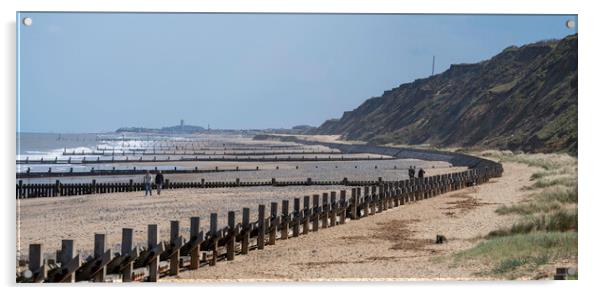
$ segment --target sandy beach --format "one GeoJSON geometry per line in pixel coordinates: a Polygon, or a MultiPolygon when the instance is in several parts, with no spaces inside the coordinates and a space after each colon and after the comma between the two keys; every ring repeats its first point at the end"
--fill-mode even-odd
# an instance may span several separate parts
{"type": "Polygon", "coordinates": [[[529,176],[538,169],[522,164],[506,163],[503,177],[495,179],[478,187],[464,189],[419,202],[395,208],[383,213],[339,226],[296,238],[278,242],[262,251],[252,251],[249,255],[236,257],[236,261],[222,262],[213,267],[207,267],[194,271],[183,272],[180,276],[165,278],[161,281],[189,282],[210,281],[271,281],[376,280],[430,280],[449,279],[456,280],[482,278],[475,275],[482,267],[478,265],[451,265],[448,256],[459,251],[470,248],[483,240],[482,236],[495,229],[513,222],[519,217],[509,215],[503,216],[494,212],[499,205],[517,203],[524,199],[528,193],[520,189],[530,183],[529,176]],[[444,234],[449,242],[438,246],[433,242],[437,234],[444,234]]]}
{"type": "MultiPolygon", "coordinates": [[[[160,197],[154,194],[152,198],[145,198],[143,192],[119,193],[63,197],[17,200],[18,250],[25,256],[29,243],[42,243],[48,258],[53,257],[55,250],[60,248],[60,239],[74,239],[77,250],[87,256],[93,248],[93,233],[106,233],[109,244],[118,250],[122,228],[130,227],[135,229],[135,241],[145,246],[146,236],[146,225],[151,224],[159,224],[161,238],[168,241],[169,233],[169,221],[180,220],[182,234],[187,237],[189,229],[189,217],[200,216],[202,226],[207,229],[209,214],[215,212],[219,214],[220,224],[225,225],[227,211],[235,210],[240,221],[243,207],[249,207],[254,218],[259,204],[267,204],[287,199],[292,200],[296,197],[346,189],[350,195],[350,187],[338,186],[303,186],[277,187],[267,186],[265,187],[190,189],[165,190],[160,197]]],[[[245,172],[212,173],[201,175],[168,175],[167,178],[182,181],[200,181],[201,176],[210,181],[240,177],[241,181],[258,180],[269,181],[270,178],[304,180],[308,177],[318,180],[340,180],[346,175],[350,179],[376,179],[381,176],[386,180],[405,178],[408,171],[388,169],[369,169],[360,166],[371,165],[375,163],[342,163],[339,169],[334,169],[335,163],[313,163],[320,168],[310,167],[308,163],[303,163],[304,167],[299,170],[295,169],[295,164],[287,163],[279,170],[272,170],[245,172]],[[352,165],[359,165],[357,170],[352,165]]],[[[449,163],[414,160],[394,160],[397,165],[416,165],[428,167],[429,174],[437,174],[463,170],[462,166],[449,168],[449,163]]]]}

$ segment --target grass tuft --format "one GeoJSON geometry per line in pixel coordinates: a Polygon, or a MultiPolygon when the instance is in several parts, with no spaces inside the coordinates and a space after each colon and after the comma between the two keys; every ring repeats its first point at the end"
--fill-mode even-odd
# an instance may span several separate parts
{"type": "Polygon", "coordinates": [[[508,228],[491,231],[487,236],[487,238],[501,237],[529,233],[536,231],[560,232],[573,231],[577,231],[578,227],[578,215],[577,209],[572,210],[561,210],[557,211],[552,214],[536,216],[527,216],[524,221],[515,224],[508,228]]]}
{"type": "Polygon", "coordinates": [[[509,275],[515,278],[520,268],[525,268],[530,271],[539,266],[555,260],[564,259],[573,259],[577,257],[577,232],[571,231],[566,232],[534,232],[526,234],[516,234],[508,236],[493,237],[485,241],[470,249],[454,254],[455,263],[461,263],[473,261],[482,264],[489,264],[495,266],[489,272],[494,275],[509,275]]]}

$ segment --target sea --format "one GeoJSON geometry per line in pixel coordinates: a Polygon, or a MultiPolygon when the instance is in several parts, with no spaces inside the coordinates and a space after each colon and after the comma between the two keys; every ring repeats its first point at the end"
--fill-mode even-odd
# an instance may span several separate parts
{"type": "MultiPolygon", "coordinates": [[[[37,133],[21,132],[16,134],[17,142],[16,153],[16,160],[37,160],[42,159],[46,160],[63,159],[70,158],[77,161],[86,156],[78,155],[77,154],[82,152],[86,153],[95,152],[100,150],[120,152],[121,150],[133,148],[141,148],[164,142],[167,136],[171,140],[186,140],[191,138],[185,135],[172,136],[160,135],[127,135],[116,133],[70,133],[66,134],[56,133],[37,133]],[[70,153],[75,151],[76,155],[64,155],[64,151],[70,153]]],[[[92,168],[97,169],[111,169],[112,165],[102,164],[16,164],[16,168],[17,172],[25,172],[28,168],[30,172],[46,172],[50,168],[54,171],[68,171],[72,168],[74,172],[79,172],[88,171],[92,168]]],[[[136,165],[136,169],[153,169],[156,167],[160,169],[165,168],[154,165],[151,167],[136,165]]],[[[129,169],[134,168],[126,165],[121,165],[121,169],[129,169]]],[[[98,157],[89,155],[86,157],[95,159],[98,157]]],[[[168,167],[173,169],[173,165],[168,167]]]]}

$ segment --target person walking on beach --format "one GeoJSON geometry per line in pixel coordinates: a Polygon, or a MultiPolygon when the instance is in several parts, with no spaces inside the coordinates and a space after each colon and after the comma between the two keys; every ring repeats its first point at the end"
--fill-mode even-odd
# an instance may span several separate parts
{"type": "Polygon", "coordinates": [[[425,173],[425,169],[424,171],[421,167],[418,173],[418,177],[420,178],[424,178],[425,173]]]}
{"type": "Polygon", "coordinates": [[[160,170],[155,177],[155,182],[157,190],[157,194],[160,195],[161,193],[162,188],[164,181],[164,177],[160,170]]]}
{"type": "Polygon", "coordinates": [[[152,177],[149,171],[147,170],[146,169],[146,173],[143,178],[143,181],[145,189],[145,196],[149,195],[152,196],[152,177]]]}
{"type": "Polygon", "coordinates": [[[414,178],[415,174],[415,168],[412,166],[410,166],[408,170],[409,177],[410,179],[414,178]]]}

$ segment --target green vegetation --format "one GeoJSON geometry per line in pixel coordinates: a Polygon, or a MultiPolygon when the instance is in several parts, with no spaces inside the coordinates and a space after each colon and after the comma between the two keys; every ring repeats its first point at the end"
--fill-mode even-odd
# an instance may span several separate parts
{"type": "Polygon", "coordinates": [[[498,208],[495,212],[502,215],[511,214],[517,214],[524,215],[538,213],[546,213],[555,210],[560,209],[561,205],[557,202],[539,202],[537,203],[523,203],[515,205],[508,206],[504,205],[498,208]]]}
{"type": "Polygon", "coordinates": [[[375,144],[427,144],[438,147],[473,147],[520,150],[536,153],[566,152],[577,155],[578,104],[577,53],[578,36],[574,34],[559,40],[535,43],[505,50],[492,58],[478,63],[453,65],[443,73],[409,83],[405,83],[386,91],[380,96],[369,98],[352,110],[347,111],[339,119],[325,121],[320,127],[310,130],[314,134],[342,134],[346,140],[360,140],[375,144]]]}
{"type": "Polygon", "coordinates": [[[496,213],[503,215],[513,214],[521,216],[520,220],[510,226],[492,231],[486,236],[486,240],[473,248],[454,255],[455,264],[477,262],[487,265],[487,269],[479,274],[497,276],[512,279],[522,276],[533,276],[534,272],[539,268],[563,259],[577,260],[577,242],[578,220],[577,159],[566,155],[554,154],[547,155],[537,154],[532,155],[507,152],[495,152],[489,151],[481,154],[501,161],[520,163],[541,169],[529,178],[535,183],[525,188],[534,191],[526,200],[520,203],[497,208],[496,213]]]}
{"type": "Polygon", "coordinates": [[[577,179],[573,177],[562,177],[564,178],[546,179],[540,179],[535,182],[531,188],[543,188],[561,185],[561,186],[570,187],[576,187],[577,185],[577,179]]]}
{"type": "Polygon", "coordinates": [[[572,231],[566,232],[540,232],[523,233],[489,239],[468,250],[459,253],[455,255],[455,264],[460,263],[477,260],[481,263],[490,266],[490,270],[481,273],[487,275],[501,276],[512,279],[534,271],[538,267],[546,264],[552,261],[563,259],[576,259],[577,255],[577,233],[572,231]]]}
{"type": "Polygon", "coordinates": [[[578,201],[578,195],[576,187],[576,183],[574,186],[569,188],[557,187],[544,190],[534,194],[530,197],[529,201],[508,206],[504,205],[496,209],[496,213],[503,215],[510,214],[528,215],[538,213],[545,213],[562,209],[567,204],[576,204],[578,201]]]}
{"type": "Polygon", "coordinates": [[[515,87],[518,81],[518,79],[516,79],[507,83],[497,85],[489,89],[490,92],[493,93],[498,94],[506,92],[510,90],[514,87],[515,87]]]}
{"type": "Polygon", "coordinates": [[[578,226],[577,209],[572,210],[560,210],[550,214],[534,215],[527,215],[523,221],[513,224],[510,228],[500,229],[491,232],[486,236],[489,238],[508,236],[519,234],[527,234],[536,231],[558,232],[573,231],[577,231],[578,226]]]}

